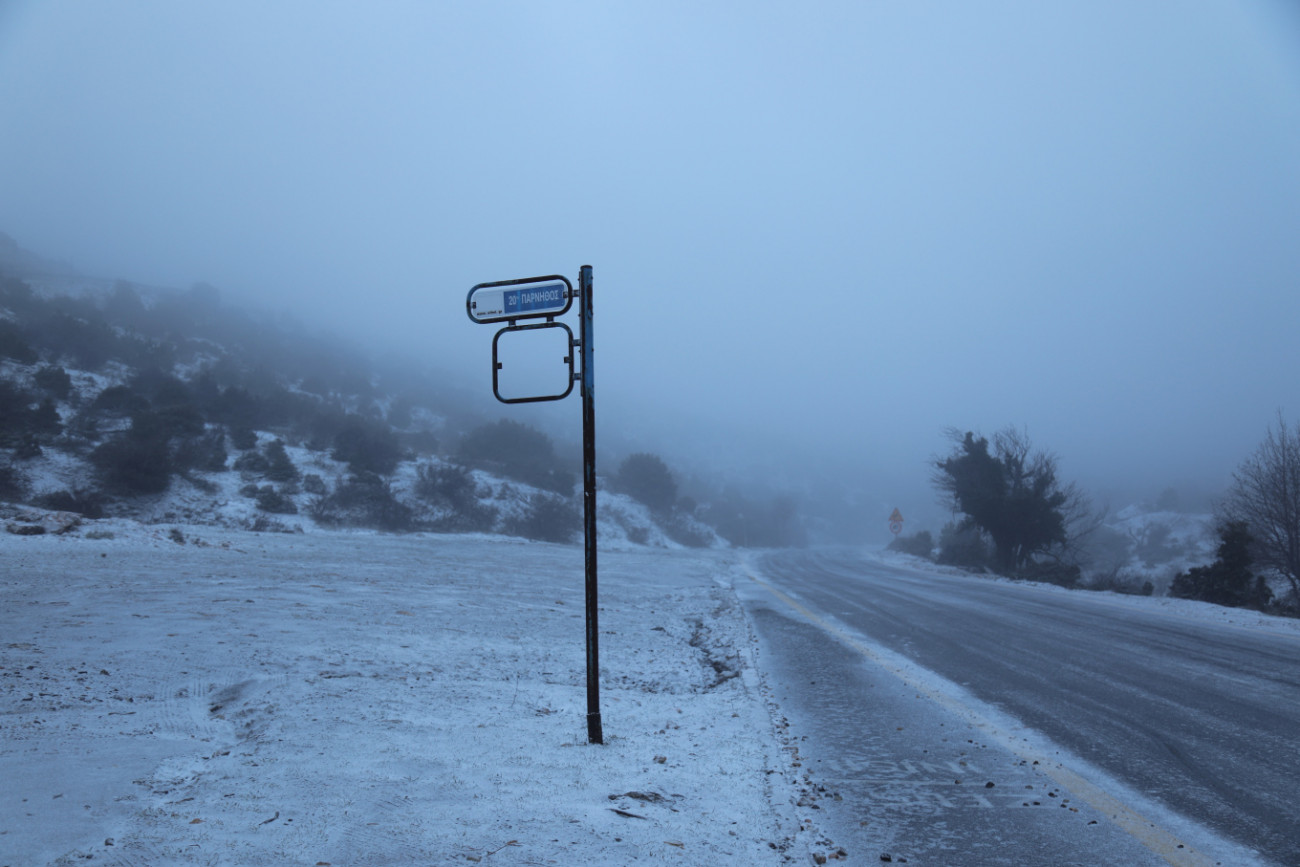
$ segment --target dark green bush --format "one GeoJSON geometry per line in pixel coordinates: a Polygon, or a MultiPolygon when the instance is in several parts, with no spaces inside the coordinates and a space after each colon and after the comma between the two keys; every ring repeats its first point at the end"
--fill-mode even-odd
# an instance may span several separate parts
{"type": "Polygon", "coordinates": [[[574,536],[581,528],[581,520],[578,510],[570,500],[559,496],[539,493],[530,497],[526,509],[520,514],[509,517],[506,521],[504,528],[507,533],[539,541],[566,543],[572,542],[574,536]]]}
{"type": "Polygon", "coordinates": [[[922,530],[910,536],[897,536],[888,544],[888,549],[915,556],[929,558],[933,555],[934,541],[931,533],[927,530],[922,530]]]}
{"type": "Polygon", "coordinates": [[[62,432],[63,428],[58,411],[52,398],[46,397],[36,408],[30,411],[28,422],[28,431],[38,439],[48,441],[62,432]]]}
{"type": "Polygon", "coordinates": [[[939,541],[939,550],[936,560],[939,564],[953,565],[965,568],[980,570],[986,569],[992,563],[992,547],[985,539],[979,528],[970,523],[959,524],[949,523],[942,528],[939,541]]]}
{"type": "Polygon", "coordinates": [[[638,453],[630,456],[621,463],[613,479],[614,489],[630,496],[657,512],[666,514],[672,510],[677,498],[677,486],[667,466],[659,456],[648,453],[638,453]]]}
{"type": "Polygon", "coordinates": [[[0,357],[9,358],[22,364],[35,364],[39,359],[39,355],[32,347],[28,341],[27,336],[19,326],[8,320],[0,319],[0,357]]]}
{"type": "Polygon", "coordinates": [[[104,514],[104,501],[102,496],[95,492],[74,488],[72,489],[49,493],[37,498],[36,503],[44,508],[60,511],[73,512],[92,519],[102,518],[104,514]]]}
{"type": "Polygon", "coordinates": [[[382,423],[353,414],[348,414],[333,440],[334,446],[331,456],[336,460],[348,463],[353,472],[364,472],[386,475],[394,471],[402,453],[396,437],[390,429],[382,423]]]}
{"type": "Polygon", "coordinates": [[[58,400],[66,400],[72,392],[72,381],[70,376],[63,367],[46,365],[37,370],[33,375],[36,386],[58,400]]]}
{"type": "Polygon", "coordinates": [[[1108,591],[1126,595],[1145,596],[1150,596],[1154,594],[1154,585],[1150,580],[1124,572],[1121,567],[1114,567],[1106,571],[1091,575],[1086,585],[1086,589],[1096,591],[1108,591]]]}
{"type": "Polygon", "coordinates": [[[1062,587],[1071,588],[1079,586],[1082,575],[1080,566],[1053,561],[1031,561],[1026,563],[1014,577],[1025,580],[1054,584],[1062,587]]]}
{"type": "Polygon", "coordinates": [[[17,502],[23,501],[27,495],[29,487],[26,477],[16,468],[11,465],[0,465],[0,501],[17,502]]]}
{"type": "Polygon", "coordinates": [[[31,408],[34,396],[7,380],[0,380],[0,447],[14,448],[34,437],[34,412],[31,408]]]}
{"type": "Polygon", "coordinates": [[[90,455],[90,461],[98,469],[103,487],[110,492],[127,496],[160,493],[169,488],[172,466],[168,440],[148,424],[139,427],[134,424],[131,429],[100,445],[90,455]]]}
{"type": "Polygon", "coordinates": [[[259,451],[249,450],[237,458],[233,464],[233,468],[238,472],[259,477],[264,477],[270,468],[270,463],[266,456],[259,451]]]}
{"type": "Polygon", "coordinates": [[[285,495],[282,491],[278,491],[270,484],[257,489],[255,497],[257,506],[262,511],[274,514],[298,514],[298,508],[290,497],[285,495]]]}
{"type": "Polygon", "coordinates": [[[223,432],[218,429],[183,439],[174,448],[173,459],[176,471],[195,469],[207,472],[225,472],[228,455],[225,446],[225,437],[223,432]]]}
{"type": "Polygon", "coordinates": [[[123,385],[107,387],[95,397],[91,404],[91,410],[95,412],[122,417],[129,416],[136,413],[147,411],[150,407],[149,401],[129,386],[123,385]]]}
{"type": "Polygon", "coordinates": [[[714,536],[707,526],[695,520],[689,514],[676,512],[662,518],[658,522],[660,527],[669,538],[679,544],[692,548],[700,548],[709,547],[714,542],[714,536]]]}
{"type": "Polygon", "coordinates": [[[1263,578],[1252,573],[1253,558],[1251,548],[1254,541],[1245,521],[1226,521],[1219,528],[1221,543],[1218,548],[1216,561],[1208,566],[1193,568],[1176,576],[1171,584],[1169,594],[1174,597],[1199,600],[1232,607],[1266,608],[1271,600],[1272,592],[1263,578]]]}
{"type": "Polygon", "coordinates": [[[231,428],[229,434],[232,446],[242,451],[256,448],[257,444],[257,435],[251,428],[243,427],[231,428]]]}
{"type": "Polygon", "coordinates": [[[572,496],[576,479],[572,473],[558,469],[552,441],[546,435],[529,426],[505,418],[496,423],[483,425],[470,432],[461,443],[458,452],[459,459],[470,466],[495,472],[529,485],[566,496],[572,496]]]}
{"type": "Polygon", "coordinates": [[[417,470],[418,477],[413,489],[415,496],[428,503],[446,511],[430,523],[430,529],[442,532],[481,532],[490,530],[494,525],[498,514],[498,510],[480,502],[477,495],[477,487],[471,471],[466,467],[453,465],[428,463],[420,465],[417,470]]]}
{"type": "Polygon", "coordinates": [[[288,482],[299,480],[300,473],[288,455],[284,441],[277,439],[265,445],[263,452],[268,463],[264,476],[271,481],[288,482]]]}
{"type": "Polygon", "coordinates": [[[324,525],[362,527],[397,532],[414,530],[414,520],[412,510],[397,500],[387,482],[375,473],[361,472],[337,483],[333,492],[315,500],[308,510],[309,516],[324,525]]]}

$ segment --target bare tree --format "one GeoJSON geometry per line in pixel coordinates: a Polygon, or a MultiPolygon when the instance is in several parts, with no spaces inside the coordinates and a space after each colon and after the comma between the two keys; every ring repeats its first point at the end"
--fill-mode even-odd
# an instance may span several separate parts
{"type": "Polygon", "coordinates": [[[1279,410],[1276,431],[1271,425],[1258,449],[1234,471],[1234,480],[1220,508],[1221,518],[1227,521],[1244,521],[1255,540],[1255,562],[1262,567],[1276,572],[1289,582],[1294,600],[1300,600],[1300,429],[1291,430],[1279,410]]]}

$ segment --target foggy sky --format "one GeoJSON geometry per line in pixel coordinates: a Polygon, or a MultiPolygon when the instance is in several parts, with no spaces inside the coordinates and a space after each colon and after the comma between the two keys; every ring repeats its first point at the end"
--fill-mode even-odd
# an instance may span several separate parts
{"type": "Polygon", "coordinates": [[[0,4],[0,232],[90,274],[184,287],[204,279],[233,299],[303,311],[303,317],[426,358],[490,392],[490,329],[467,321],[463,297],[473,283],[595,268],[599,424],[681,466],[809,466],[861,484],[883,503],[932,505],[926,458],[948,450],[945,426],[985,432],[1016,424],[1060,456],[1063,475],[1096,489],[1155,493],[1168,484],[1222,485],[1280,411],[1296,418],[1300,289],[1300,16],[1282,0],[1127,2],[542,3],[52,2],[0,4]]]}

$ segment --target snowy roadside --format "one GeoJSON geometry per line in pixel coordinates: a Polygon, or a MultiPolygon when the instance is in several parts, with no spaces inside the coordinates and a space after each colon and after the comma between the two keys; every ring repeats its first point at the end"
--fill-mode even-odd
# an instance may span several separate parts
{"type": "MultiPolygon", "coordinates": [[[[980,575],[979,580],[998,582],[1023,592],[1046,594],[1064,594],[1121,612],[1128,610],[1255,632],[1266,632],[1300,638],[1300,619],[1265,613],[1250,609],[1229,607],[1193,600],[1162,596],[1145,596],[1076,588],[1072,589],[1046,583],[1017,580],[997,575],[980,575]]],[[[969,576],[973,574],[957,567],[940,565],[911,555],[882,549],[861,549],[862,558],[884,563],[895,569],[905,569],[919,575],[948,575],[969,576]]]]}
{"type": "Polygon", "coordinates": [[[616,864],[643,860],[693,864],[780,864],[796,859],[793,774],[752,663],[755,644],[731,588],[736,555],[725,551],[610,551],[601,556],[601,645],[604,746],[586,745],[582,549],[483,536],[394,536],[365,533],[255,534],[208,527],[170,529],[114,519],[64,535],[0,536],[0,779],[0,866],[24,864],[616,864]]]}

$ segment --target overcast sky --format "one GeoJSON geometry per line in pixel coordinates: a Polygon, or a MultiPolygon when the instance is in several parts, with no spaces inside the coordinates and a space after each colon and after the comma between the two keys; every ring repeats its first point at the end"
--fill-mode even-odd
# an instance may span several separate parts
{"type": "Polygon", "coordinates": [[[0,3],[0,232],[88,273],[184,287],[204,279],[234,298],[307,311],[304,318],[417,353],[488,389],[491,328],[468,322],[463,299],[472,283],[595,267],[599,421],[684,464],[723,447],[719,460],[798,464],[807,454],[896,503],[933,502],[925,459],[948,450],[942,429],[1026,428],[1035,443],[1059,453],[1064,474],[1094,488],[1222,483],[1281,409],[1293,421],[1300,410],[1300,12],[1283,0],[1012,2],[263,2],[5,2],[0,3]]]}

